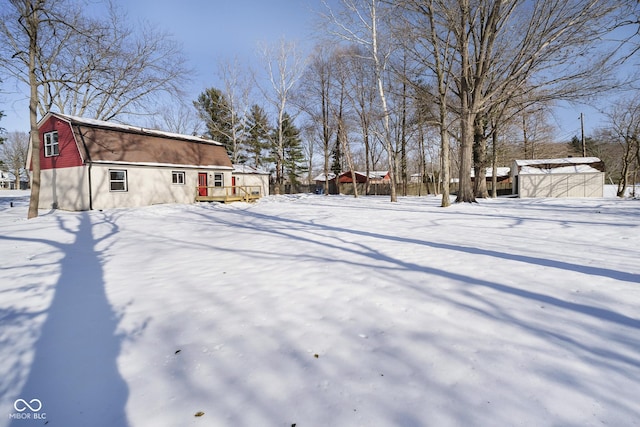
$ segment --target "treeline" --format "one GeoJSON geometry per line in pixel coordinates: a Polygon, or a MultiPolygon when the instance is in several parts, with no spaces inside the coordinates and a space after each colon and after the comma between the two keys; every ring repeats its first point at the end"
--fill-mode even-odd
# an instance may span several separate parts
{"type": "MultiPolygon", "coordinates": [[[[619,73],[637,58],[638,2],[623,0],[336,0],[330,9],[325,2],[318,44],[310,55],[302,55],[292,42],[260,47],[261,72],[244,70],[237,64],[221,64],[219,84],[205,90],[197,99],[185,101],[183,89],[191,73],[180,46],[166,33],[144,23],[132,24],[123,12],[107,1],[99,14],[94,3],[90,13],[75,0],[0,0],[0,67],[5,77],[28,86],[32,154],[39,152],[37,121],[47,110],[107,120],[121,120],[154,114],[156,127],[177,132],[204,133],[225,143],[234,162],[246,162],[272,170],[277,190],[283,185],[345,170],[389,170],[392,202],[411,174],[436,183],[447,183],[455,176],[460,181],[456,201],[465,202],[489,196],[485,178],[487,168],[508,165],[511,158],[548,156],[542,149],[568,156],[571,144],[556,145],[546,118],[558,101],[585,102],[623,88],[626,98],[610,110],[610,126],[596,135],[599,149],[619,147],[612,177],[626,183],[633,178],[638,162],[635,77],[619,73]]],[[[29,217],[36,216],[39,185],[39,157],[32,155],[33,186],[29,217]]],[[[449,204],[448,184],[440,187],[443,207],[449,204]]]]}
{"type": "MultiPolygon", "coordinates": [[[[257,166],[274,165],[276,186],[348,170],[370,171],[387,169],[402,190],[412,175],[438,184],[455,177],[460,181],[456,200],[463,203],[490,196],[484,177],[488,169],[511,165],[511,159],[582,155],[584,148],[568,141],[556,141],[549,119],[557,101],[584,102],[617,90],[632,88],[633,76],[621,76],[620,69],[635,57],[635,39],[614,40],[614,32],[637,27],[637,5],[624,1],[535,1],[405,0],[390,2],[375,0],[342,0],[336,9],[325,9],[325,38],[303,62],[292,44],[284,42],[263,57],[268,76],[259,96],[264,103],[239,108],[225,90],[209,89],[214,92],[226,110],[215,117],[203,112],[202,98],[195,102],[211,136],[225,141],[234,160],[251,162],[257,166]],[[294,125],[296,138],[294,143],[279,130],[294,125]],[[208,123],[222,120],[223,133],[211,133],[208,123]],[[263,133],[249,136],[248,129],[257,126],[263,133]],[[265,112],[270,110],[273,123],[268,123],[265,112]],[[301,147],[288,155],[287,147],[301,147]]],[[[629,181],[633,170],[637,169],[637,145],[633,137],[615,139],[611,130],[599,132],[599,150],[585,153],[603,157],[615,182],[629,181]],[[622,151],[618,146],[630,145],[622,151]]],[[[443,205],[448,205],[448,186],[435,187],[443,194],[443,205]]],[[[637,100],[625,100],[637,107],[637,100]]]]}

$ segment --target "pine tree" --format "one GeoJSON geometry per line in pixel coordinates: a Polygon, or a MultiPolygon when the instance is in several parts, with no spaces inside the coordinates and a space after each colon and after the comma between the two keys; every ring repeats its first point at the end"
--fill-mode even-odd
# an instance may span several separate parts
{"type": "Polygon", "coordinates": [[[212,139],[225,145],[225,146],[230,157],[233,153],[232,140],[231,136],[232,132],[232,119],[228,103],[223,93],[219,89],[213,88],[209,88],[202,92],[193,103],[201,119],[205,123],[207,130],[207,136],[212,139]]]}
{"type": "Polygon", "coordinates": [[[254,103],[250,109],[249,115],[247,117],[245,128],[245,137],[244,144],[249,158],[249,162],[258,168],[262,166],[265,160],[263,157],[264,151],[269,148],[270,140],[270,133],[271,129],[269,125],[267,116],[263,108],[254,103]]]}
{"type": "Polygon", "coordinates": [[[587,156],[597,156],[598,149],[598,145],[596,141],[592,138],[588,137],[585,138],[585,143],[586,147],[583,147],[582,141],[576,136],[574,136],[569,143],[570,148],[579,156],[582,156],[585,151],[587,156]]]}
{"type": "Polygon", "coordinates": [[[331,154],[332,161],[330,170],[337,176],[343,172],[343,158],[342,154],[341,145],[336,137],[336,142],[333,147],[331,154]]]}
{"type": "MultiPolygon", "coordinates": [[[[283,166],[282,175],[287,177],[289,182],[293,185],[299,184],[299,178],[303,173],[307,172],[306,161],[301,142],[300,131],[295,125],[289,115],[286,112],[283,117],[282,125],[283,143],[283,151],[282,155],[283,161],[283,166]]],[[[275,157],[278,153],[273,153],[275,157]]]]}

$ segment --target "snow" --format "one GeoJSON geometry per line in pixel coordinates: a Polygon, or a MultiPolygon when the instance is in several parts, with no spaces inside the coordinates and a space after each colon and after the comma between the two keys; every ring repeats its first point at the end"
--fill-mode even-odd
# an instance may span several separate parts
{"type": "Polygon", "coordinates": [[[602,161],[597,157],[567,157],[565,158],[543,159],[515,160],[516,165],[521,166],[535,165],[554,164],[565,164],[569,165],[574,164],[581,164],[598,163],[602,161]]]}
{"type": "MultiPolygon", "coordinates": [[[[506,167],[498,167],[496,171],[496,176],[499,177],[506,177],[510,175],[511,169],[512,168],[506,167]]],[[[485,168],[485,176],[488,177],[492,177],[493,175],[493,169],[492,167],[489,167],[485,168]]],[[[472,178],[475,177],[475,171],[476,170],[472,169],[470,174],[472,178]]]]}
{"type": "Polygon", "coordinates": [[[307,195],[269,196],[256,203],[173,205],[85,212],[41,211],[38,218],[26,221],[27,193],[17,191],[0,192],[0,426],[213,426],[623,426],[640,425],[640,246],[640,201],[627,199],[497,199],[440,208],[438,197],[406,197],[393,204],[387,198],[307,195]],[[40,411],[31,411],[20,399],[30,402],[43,404],[40,411]]]}
{"type": "Polygon", "coordinates": [[[253,166],[246,164],[233,164],[233,173],[248,174],[265,175],[269,175],[269,172],[263,170],[253,166]]]}
{"type": "Polygon", "coordinates": [[[518,174],[521,175],[535,175],[558,174],[574,174],[578,173],[583,174],[601,174],[601,171],[588,165],[584,164],[573,164],[575,165],[549,168],[544,168],[525,166],[521,168],[518,174]]]}
{"type": "MultiPolygon", "coordinates": [[[[223,145],[222,143],[201,137],[192,135],[187,135],[153,129],[143,128],[138,126],[134,126],[112,122],[105,121],[58,113],[48,113],[54,115],[66,121],[94,127],[99,127],[126,131],[131,132],[138,133],[167,138],[188,140],[215,145],[223,145]]],[[[49,116],[45,116],[40,122],[43,123],[47,120],[49,116]]]]}

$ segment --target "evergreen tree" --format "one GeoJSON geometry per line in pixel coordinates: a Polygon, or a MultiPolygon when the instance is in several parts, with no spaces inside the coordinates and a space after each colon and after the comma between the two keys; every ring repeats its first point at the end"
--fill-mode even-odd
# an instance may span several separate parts
{"type": "Polygon", "coordinates": [[[203,120],[207,129],[207,136],[212,139],[225,145],[227,151],[230,156],[233,154],[232,137],[232,119],[229,106],[225,96],[219,89],[213,88],[209,88],[199,95],[197,100],[193,102],[194,106],[197,110],[201,120],[203,120]]]}
{"type": "Polygon", "coordinates": [[[333,147],[331,154],[332,161],[330,170],[337,176],[343,172],[343,158],[342,154],[341,145],[337,139],[333,147]]]}
{"type": "Polygon", "coordinates": [[[249,115],[247,117],[245,128],[245,138],[244,142],[246,150],[248,154],[249,160],[255,167],[261,167],[265,160],[263,157],[264,150],[269,149],[270,139],[270,128],[267,116],[263,108],[254,103],[250,109],[249,115]]]}
{"type": "MultiPolygon", "coordinates": [[[[598,149],[598,145],[596,141],[592,138],[586,136],[585,141],[586,149],[585,149],[587,157],[592,156],[597,156],[598,149]]],[[[581,156],[583,155],[583,147],[581,139],[576,136],[574,136],[569,143],[570,148],[578,155],[581,156]]]]}
{"type": "MultiPolygon", "coordinates": [[[[299,184],[299,178],[303,173],[307,172],[306,161],[301,142],[300,134],[300,130],[296,127],[288,113],[284,113],[282,123],[283,144],[282,163],[282,176],[286,176],[289,182],[293,185],[299,184]]],[[[277,156],[277,153],[272,153],[272,157],[277,156]]]]}

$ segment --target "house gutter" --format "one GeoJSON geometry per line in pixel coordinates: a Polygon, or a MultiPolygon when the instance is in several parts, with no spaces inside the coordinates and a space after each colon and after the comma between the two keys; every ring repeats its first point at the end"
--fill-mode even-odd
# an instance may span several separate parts
{"type": "Polygon", "coordinates": [[[82,132],[80,126],[76,126],[77,133],[80,135],[80,138],[85,151],[86,157],[85,163],[89,164],[88,165],[88,176],[89,198],[89,210],[93,210],[92,191],[92,165],[93,163],[90,157],[88,149],[82,132]]]}

